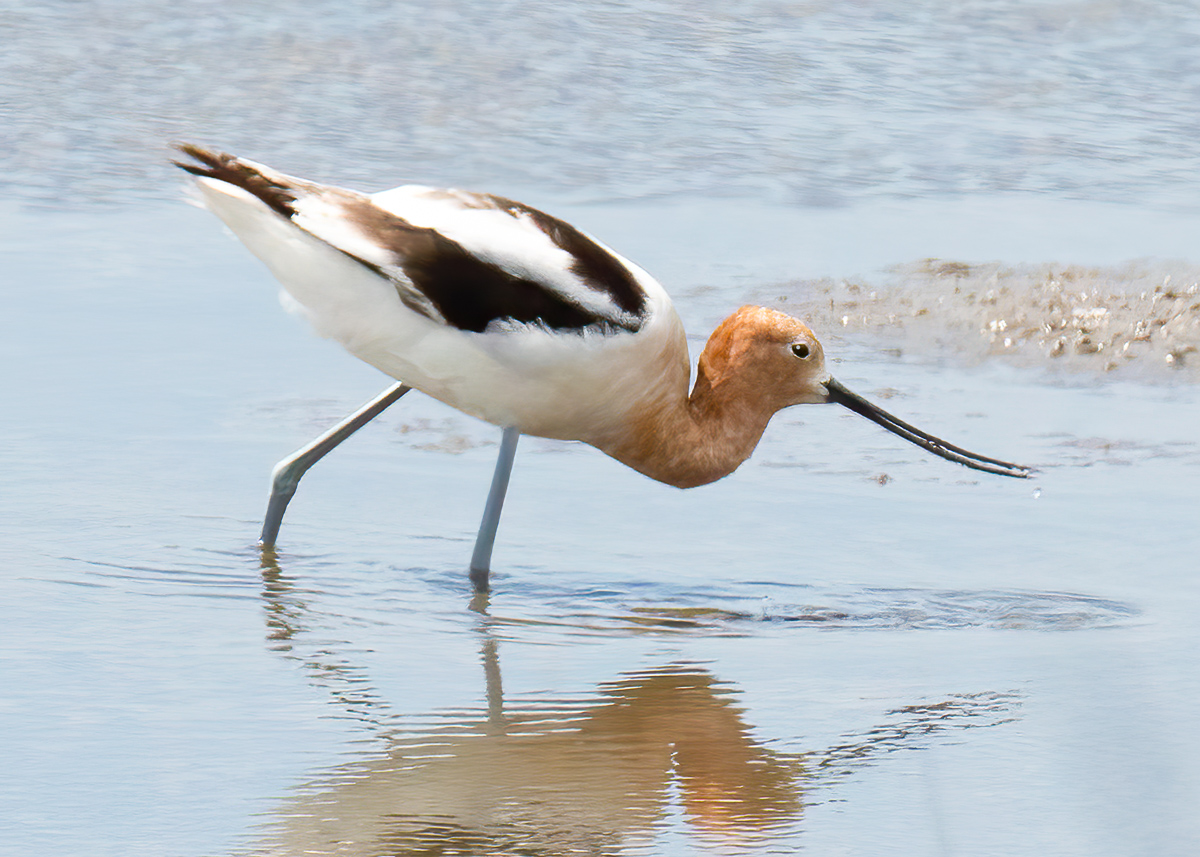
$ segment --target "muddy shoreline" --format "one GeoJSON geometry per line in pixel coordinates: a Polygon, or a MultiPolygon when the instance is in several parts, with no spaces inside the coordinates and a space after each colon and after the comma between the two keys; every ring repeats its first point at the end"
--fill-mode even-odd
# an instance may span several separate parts
{"type": "Polygon", "coordinates": [[[970,362],[998,357],[1012,364],[1075,373],[1093,373],[1160,382],[1200,383],[1200,266],[1163,262],[1134,262],[1110,268],[1053,265],[971,264],[937,258],[890,268],[876,281],[861,279],[798,280],[778,292],[781,308],[806,319],[818,333],[851,335],[868,332],[903,352],[952,357],[970,362]]]}

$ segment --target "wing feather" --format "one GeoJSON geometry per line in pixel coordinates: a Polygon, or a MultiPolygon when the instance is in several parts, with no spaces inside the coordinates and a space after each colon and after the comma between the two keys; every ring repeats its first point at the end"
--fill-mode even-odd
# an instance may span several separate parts
{"type": "Polygon", "coordinates": [[[197,163],[176,163],[190,173],[235,185],[258,197],[278,215],[391,281],[405,305],[426,317],[463,330],[477,332],[514,323],[536,325],[563,332],[639,330],[650,314],[650,302],[640,274],[631,264],[570,225],[536,209],[502,197],[408,186],[369,196],[288,176],[247,160],[192,145],[178,147],[197,163]]]}

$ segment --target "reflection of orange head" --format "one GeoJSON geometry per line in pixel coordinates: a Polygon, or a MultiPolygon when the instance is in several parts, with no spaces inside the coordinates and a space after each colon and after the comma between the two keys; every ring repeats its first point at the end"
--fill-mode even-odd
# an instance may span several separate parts
{"type": "Polygon", "coordinates": [[[587,729],[604,728],[657,745],[669,745],[673,750],[673,767],[687,815],[696,828],[728,838],[762,832],[795,819],[801,812],[799,759],[778,756],[753,740],[738,708],[729,701],[730,692],[708,673],[683,665],[633,675],[607,688],[606,694],[616,699],[589,712],[587,729]]]}
{"type": "Polygon", "coordinates": [[[714,721],[711,725],[725,727],[718,733],[708,730],[676,744],[675,767],[686,813],[693,824],[702,830],[735,838],[785,824],[799,816],[802,806],[798,780],[802,772],[797,759],[782,759],[753,741],[733,708],[721,701],[722,708],[712,713],[714,721]]]}
{"type": "Polygon", "coordinates": [[[681,780],[684,808],[690,823],[701,832],[719,835],[722,839],[745,840],[795,820],[801,812],[800,796],[785,787],[794,784],[785,772],[776,770],[788,781],[745,783],[732,787],[727,783],[690,778],[681,780]]]}

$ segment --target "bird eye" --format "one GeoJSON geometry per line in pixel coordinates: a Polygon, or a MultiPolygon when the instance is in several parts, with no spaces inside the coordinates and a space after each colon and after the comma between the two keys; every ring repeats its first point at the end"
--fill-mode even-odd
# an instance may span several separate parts
{"type": "Polygon", "coordinates": [[[809,357],[810,353],[810,349],[808,345],[804,343],[794,343],[791,347],[793,352],[798,358],[805,359],[809,357]]]}

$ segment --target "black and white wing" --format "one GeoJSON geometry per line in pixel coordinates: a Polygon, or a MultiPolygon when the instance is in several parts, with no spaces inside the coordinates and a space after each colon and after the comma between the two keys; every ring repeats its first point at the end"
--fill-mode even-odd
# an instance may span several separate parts
{"type": "Polygon", "coordinates": [[[653,308],[649,291],[662,291],[645,273],[572,226],[532,207],[501,197],[412,186],[369,195],[290,177],[248,160],[187,144],[178,147],[196,163],[176,163],[191,174],[224,182],[249,192],[281,217],[392,282],[405,306],[428,318],[465,331],[479,332],[511,325],[536,325],[560,332],[636,332],[646,323],[653,308]]]}

